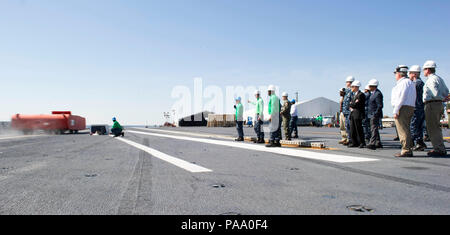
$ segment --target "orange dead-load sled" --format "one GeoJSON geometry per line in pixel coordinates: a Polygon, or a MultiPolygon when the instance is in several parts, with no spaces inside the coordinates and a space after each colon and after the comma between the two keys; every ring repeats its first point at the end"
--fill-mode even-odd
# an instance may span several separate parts
{"type": "Polygon", "coordinates": [[[75,133],[75,134],[82,130],[86,129],[86,119],[83,117],[74,115],[69,111],[53,111],[52,114],[27,115],[21,114],[17,114],[12,116],[11,121],[11,128],[21,131],[25,134],[30,134],[37,130],[42,130],[48,133],[61,134],[68,132],[72,134],[75,133]]]}

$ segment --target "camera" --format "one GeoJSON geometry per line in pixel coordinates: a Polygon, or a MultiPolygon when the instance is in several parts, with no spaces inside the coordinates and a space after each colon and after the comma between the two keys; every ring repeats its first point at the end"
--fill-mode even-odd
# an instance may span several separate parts
{"type": "Polygon", "coordinates": [[[343,97],[344,97],[346,93],[346,89],[344,88],[343,87],[340,91],[340,96],[343,97]]]}

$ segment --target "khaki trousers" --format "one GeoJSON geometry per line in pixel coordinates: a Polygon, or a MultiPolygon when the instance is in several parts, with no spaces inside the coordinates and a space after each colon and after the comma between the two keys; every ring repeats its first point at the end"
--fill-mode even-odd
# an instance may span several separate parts
{"type": "Polygon", "coordinates": [[[402,149],[401,154],[410,153],[412,153],[413,143],[411,135],[410,126],[411,120],[413,116],[414,112],[414,107],[410,106],[402,106],[400,109],[398,119],[395,119],[395,123],[399,136],[400,141],[402,146],[402,149]]]}
{"type": "Polygon", "coordinates": [[[434,151],[436,151],[440,153],[446,153],[445,144],[444,146],[442,131],[440,123],[441,116],[443,113],[443,106],[441,102],[432,102],[434,103],[429,103],[425,105],[425,116],[427,131],[432,143],[434,151]]]}
{"type": "Polygon", "coordinates": [[[339,118],[340,129],[342,140],[343,141],[347,141],[348,139],[346,128],[345,121],[346,120],[344,115],[341,111],[339,118]]]}

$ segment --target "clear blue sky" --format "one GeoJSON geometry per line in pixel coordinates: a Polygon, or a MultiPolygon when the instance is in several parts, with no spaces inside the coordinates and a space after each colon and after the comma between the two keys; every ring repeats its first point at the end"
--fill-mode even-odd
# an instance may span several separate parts
{"type": "Polygon", "coordinates": [[[204,86],[213,85],[224,87],[230,85],[255,86],[275,84],[283,91],[293,92],[299,91],[301,100],[322,96],[338,101],[338,88],[344,87],[345,76],[353,75],[365,85],[372,77],[380,80],[385,97],[385,114],[391,114],[390,97],[391,89],[395,83],[392,72],[397,64],[423,64],[425,60],[432,59],[439,64],[438,74],[448,81],[450,74],[450,1],[424,0],[376,0],[281,1],[255,0],[180,0],[174,1],[125,0],[0,0],[0,120],[9,120],[14,113],[47,113],[53,110],[69,110],[87,117],[89,123],[109,123],[112,116],[116,116],[125,124],[163,123],[163,112],[169,110],[175,101],[170,97],[173,86],[184,85],[193,88],[193,77],[203,77],[204,86]]]}

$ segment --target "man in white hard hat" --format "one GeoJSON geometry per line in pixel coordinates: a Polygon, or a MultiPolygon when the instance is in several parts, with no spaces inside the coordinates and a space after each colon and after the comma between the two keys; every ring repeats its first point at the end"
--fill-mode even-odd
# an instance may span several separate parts
{"type": "Polygon", "coordinates": [[[400,66],[398,66],[394,72],[397,82],[395,87],[393,88],[391,98],[391,103],[394,109],[393,111],[395,122],[396,127],[398,132],[400,141],[402,145],[402,149],[400,153],[396,154],[395,153],[395,157],[412,157],[413,155],[412,149],[413,145],[410,128],[411,120],[414,113],[416,98],[416,91],[415,84],[411,80],[407,78],[408,69],[400,66]]]}
{"type": "Polygon", "coordinates": [[[369,143],[367,147],[369,149],[374,150],[378,148],[383,148],[380,137],[379,131],[380,125],[380,121],[383,116],[383,106],[384,108],[383,99],[383,95],[379,89],[379,82],[375,79],[369,80],[369,89],[371,93],[370,98],[368,104],[368,117],[370,121],[371,137],[369,143]]]}
{"type": "Polygon", "coordinates": [[[340,108],[340,127],[342,139],[339,143],[340,144],[347,145],[351,142],[350,131],[350,109],[349,105],[351,101],[353,94],[351,90],[351,86],[355,79],[353,76],[350,76],[346,78],[346,88],[340,91],[341,95],[340,108]]]}
{"type": "Polygon", "coordinates": [[[237,97],[239,98],[236,98],[236,104],[234,107],[236,110],[235,116],[236,120],[236,126],[238,134],[238,138],[234,140],[237,141],[244,141],[243,122],[244,121],[243,116],[243,106],[241,103],[241,97],[237,97]]]}
{"type": "Polygon", "coordinates": [[[365,97],[364,93],[360,91],[361,83],[360,81],[354,81],[351,86],[352,92],[353,94],[352,99],[349,105],[351,113],[350,116],[351,143],[347,147],[357,147],[362,148],[366,147],[364,132],[362,124],[362,120],[364,119],[365,113],[365,97]]]}
{"type": "Polygon", "coordinates": [[[424,106],[423,99],[423,91],[424,83],[420,77],[421,69],[419,65],[412,65],[409,71],[409,78],[414,82],[416,89],[416,100],[414,114],[411,121],[411,132],[413,144],[415,143],[414,151],[424,151],[427,147],[423,139],[425,116],[424,106]]]}
{"type": "Polygon", "coordinates": [[[264,133],[262,129],[262,127],[264,120],[264,102],[260,95],[260,91],[258,89],[254,94],[257,101],[255,102],[247,101],[250,103],[256,106],[254,121],[255,122],[254,127],[255,132],[258,139],[254,142],[256,143],[265,143],[264,137],[264,133]]]}
{"type": "Polygon", "coordinates": [[[287,92],[283,92],[282,97],[283,104],[282,105],[280,113],[281,113],[282,119],[282,125],[285,137],[285,139],[289,141],[291,140],[291,136],[289,135],[290,131],[289,129],[290,129],[289,125],[291,117],[290,110],[291,112],[291,105],[292,105],[288,98],[288,94],[287,92]]]}
{"type": "MultiPolygon", "coordinates": [[[[394,139],[392,140],[396,141],[400,141],[399,135],[396,127],[395,126],[396,135],[394,139]]],[[[409,67],[405,65],[400,65],[395,69],[400,69],[405,68],[407,71],[409,68],[409,67]]]]}
{"type": "Polygon", "coordinates": [[[363,127],[365,138],[366,143],[369,143],[370,141],[371,136],[370,125],[370,120],[368,117],[368,105],[370,98],[371,94],[369,85],[366,85],[365,89],[364,90],[364,95],[366,96],[365,109],[365,114],[363,122],[363,127]]]}
{"type": "Polygon", "coordinates": [[[443,79],[435,74],[436,70],[436,63],[433,61],[426,61],[423,67],[425,77],[427,77],[427,81],[425,82],[423,94],[423,99],[425,106],[425,116],[427,131],[430,138],[433,146],[433,150],[428,153],[428,156],[435,157],[442,156],[446,156],[447,152],[444,145],[442,132],[440,124],[440,120],[443,113],[443,102],[449,101],[449,90],[446,85],[443,79]]]}
{"type": "Polygon", "coordinates": [[[275,91],[275,87],[274,85],[270,85],[268,89],[269,102],[268,106],[268,110],[270,126],[270,136],[269,143],[265,146],[268,147],[281,147],[280,138],[281,140],[281,117],[280,113],[281,107],[280,99],[276,96],[275,91]]]}

